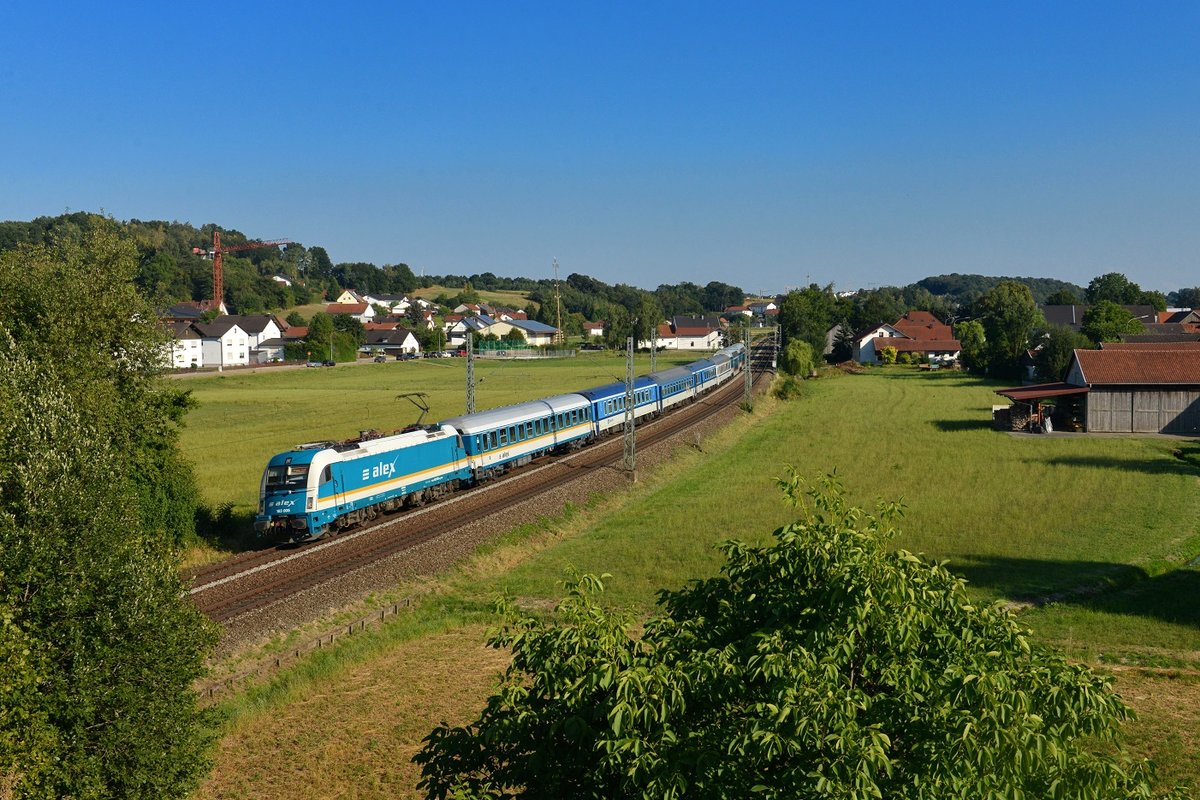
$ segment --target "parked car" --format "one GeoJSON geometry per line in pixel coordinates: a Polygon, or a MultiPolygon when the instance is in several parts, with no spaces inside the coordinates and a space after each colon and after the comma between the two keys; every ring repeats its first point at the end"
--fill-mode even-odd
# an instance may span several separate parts
{"type": "Polygon", "coordinates": [[[336,366],[336,361],[332,360],[324,360],[321,365],[327,367],[332,367],[336,366]]]}
{"type": "Polygon", "coordinates": [[[313,361],[308,361],[305,366],[311,368],[318,367],[322,366],[322,362],[313,361]]]}
{"type": "Polygon", "coordinates": [[[383,363],[387,361],[386,355],[382,354],[378,354],[373,359],[375,363],[383,363]]]}
{"type": "Polygon", "coordinates": [[[406,352],[404,353],[400,353],[395,356],[396,360],[401,361],[408,361],[417,359],[419,357],[415,354],[406,352]]]}

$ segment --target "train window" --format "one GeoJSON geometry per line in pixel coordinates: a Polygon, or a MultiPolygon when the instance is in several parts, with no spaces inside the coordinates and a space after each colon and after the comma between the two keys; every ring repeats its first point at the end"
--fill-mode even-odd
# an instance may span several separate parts
{"type": "Polygon", "coordinates": [[[511,426],[508,429],[508,435],[510,443],[514,443],[518,441],[518,430],[511,426]]]}
{"type": "Polygon", "coordinates": [[[494,449],[498,446],[497,435],[497,431],[492,431],[490,434],[490,448],[494,449]]]}
{"type": "Polygon", "coordinates": [[[322,484],[330,482],[332,479],[332,472],[331,465],[326,465],[322,473],[320,481],[322,484]]]}
{"type": "Polygon", "coordinates": [[[303,488],[306,484],[309,468],[308,464],[297,465],[292,464],[280,467],[270,467],[267,472],[267,489],[286,489],[303,488]]]}
{"type": "Polygon", "coordinates": [[[502,446],[506,445],[508,442],[508,433],[507,429],[499,429],[499,445],[502,446]]]}
{"type": "Polygon", "coordinates": [[[530,439],[533,435],[533,422],[526,422],[524,428],[525,426],[525,437],[530,439]]]}

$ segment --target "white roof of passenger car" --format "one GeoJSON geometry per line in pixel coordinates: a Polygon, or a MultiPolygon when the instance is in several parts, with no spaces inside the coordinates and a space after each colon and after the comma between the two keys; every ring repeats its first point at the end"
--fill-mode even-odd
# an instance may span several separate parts
{"type": "Polygon", "coordinates": [[[586,407],[590,404],[587,399],[578,394],[567,394],[518,404],[445,419],[439,424],[452,426],[466,435],[541,418],[546,416],[586,407]]]}

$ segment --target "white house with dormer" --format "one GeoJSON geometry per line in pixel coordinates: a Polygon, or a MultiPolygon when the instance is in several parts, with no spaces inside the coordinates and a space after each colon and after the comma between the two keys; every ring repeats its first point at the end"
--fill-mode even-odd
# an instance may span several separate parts
{"type": "Polygon", "coordinates": [[[204,366],[202,336],[194,327],[192,322],[184,321],[177,321],[168,324],[171,337],[167,355],[169,368],[178,369],[198,368],[204,366]]]}
{"type": "Polygon", "coordinates": [[[250,335],[228,318],[219,318],[211,323],[193,323],[193,327],[202,335],[203,365],[207,367],[217,367],[245,365],[250,363],[250,335]]]}

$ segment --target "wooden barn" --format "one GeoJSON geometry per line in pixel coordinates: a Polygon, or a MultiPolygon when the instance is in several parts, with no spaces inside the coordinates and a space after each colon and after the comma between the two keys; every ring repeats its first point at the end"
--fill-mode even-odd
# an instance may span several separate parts
{"type": "Polygon", "coordinates": [[[1034,429],[1043,414],[1052,416],[1057,430],[1081,428],[1089,432],[1200,434],[1200,348],[1163,344],[1158,346],[1105,345],[1101,350],[1075,349],[1064,382],[995,390],[1014,402],[1007,415],[993,414],[997,428],[1016,430],[1034,429]]]}
{"type": "Polygon", "coordinates": [[[1099,350],[1075,350],[1065,380],[1069,385],[1089,388],[1086,397],[1086,430],[1092,432],[1200,434],[1200,353],[1193,349],[1138,349],[1106,348],[1099,350]]]}

